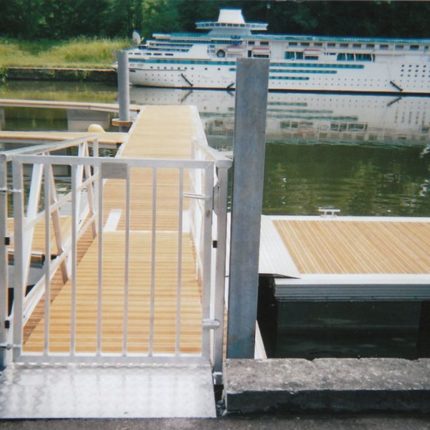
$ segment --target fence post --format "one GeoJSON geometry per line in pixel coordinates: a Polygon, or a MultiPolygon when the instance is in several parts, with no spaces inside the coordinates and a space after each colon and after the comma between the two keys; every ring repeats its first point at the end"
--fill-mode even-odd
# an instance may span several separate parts
{"type": "Polygon", "coordinates": [[[258,285],[258,270],[260,235],[260,229],[264,176],[265,150],[265,134],[268,86],[269,60],[263,59],[238,59],[237,64],[234,142],[234,169],[231,226],[229,295],[228,322],[227,358],[253,358],[255,345],[255,328],[257,313],[258,285]]]}
{"type": "Polygon", "coordinates": [[[0,343],[4,346],[0,348],[0,369],[6,367],[7,363],[7,349],[4,347],[8,340],[8,330],[6,325],[6,321],[8,317],[8,306],[9,302],[8,297],[8,244],[9,240],[7,223],[8,215],[8,203],[7,180],[7,160],[5,154],[0,154],[0,239],[2,243],[0,243],[0,343]]]}
{"type": "Polygon", "coordinates": [[[224,353],[224,321],[225,299],[226,246],[227,238],[227,208],[228,186],[228,167],[218,167],[217,174],[218,179],[217,188],[217,199],[214,206],[216,215],[217,225],[217,235],[215,277],[215,301],[214,305],[215,311],[215,319],[219,321],[219,327],[214,332],[214,360],[213,370],[215,378],[215,383],[220,384],[222,375],[224,353]]]}
{"type": "MultiPolygon", "coordinates": [[[[126,122],[130,120],[130,106],[129,83],[129,75],[128,52],[124,50],[119,52],[117,56],[118,66],[118,92],[119,114],[119,120],[126,122]]],[[[127,131],[129,127],[124,127],[120,126],[121,131],[127,131]]]]}

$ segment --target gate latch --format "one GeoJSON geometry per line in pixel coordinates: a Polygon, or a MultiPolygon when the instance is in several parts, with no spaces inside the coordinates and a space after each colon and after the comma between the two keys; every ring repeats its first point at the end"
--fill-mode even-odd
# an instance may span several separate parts
{"type": "Polygon", "coordinates": [[[218,329],[220,326],[220,324],[219,320],[215,319],[203,319],[202,324],[204,329],[210,330],[214,329],[218,329]]]}

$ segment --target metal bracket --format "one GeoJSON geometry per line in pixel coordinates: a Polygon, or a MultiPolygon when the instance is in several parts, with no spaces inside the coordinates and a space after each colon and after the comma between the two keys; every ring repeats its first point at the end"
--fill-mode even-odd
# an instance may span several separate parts
{"type": "Polygon", "coordinates": [[[220,327],[220,323],[219,320],[206,318],[208,319],[203,319],[202,323],[203,329],[210,330],[218,329],[220,327]]]}
{"type": "Polygon", "coordinates": [[[19,348],[20,346],[21,345],[16,345],[8,343],[0,343],[0,349],[10,350],[14,348],[19,348]]]}
{"type": "Polygon", "coordinates": [[[183,196],[189,198],[203,200],[210,200],[211,197],[206,195],[193,193],[183,193],[183,196]]]}

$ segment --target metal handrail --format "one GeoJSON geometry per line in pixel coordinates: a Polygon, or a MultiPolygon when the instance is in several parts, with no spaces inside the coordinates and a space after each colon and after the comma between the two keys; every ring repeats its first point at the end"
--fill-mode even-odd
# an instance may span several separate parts
{"type": "Polygon", "coordinates": [[[0,157],[6,161],[10,161],[19,155],[33,155],[65,149],[77,146],[85,142],[93,142],[98,140],[97,134],[93,134],[95,135],[91,135],[79,138],[56,142],[49,143],[45,144],[36,145],[29,147],[19,148],[11,150],[5,151],[0,152],[0,157]]]}

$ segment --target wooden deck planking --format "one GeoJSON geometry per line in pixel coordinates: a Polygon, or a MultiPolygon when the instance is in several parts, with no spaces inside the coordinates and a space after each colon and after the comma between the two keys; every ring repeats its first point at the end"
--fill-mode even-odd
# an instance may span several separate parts
{"type": "MultiPolygon", "coordinates": [[[[40,254],[45,254],[45,236],[46,232],[45,223],[44,219],[41,219],[35,226],[32,248],[32,252],[40,254]]],[[[65,238],[70,234],[71,224],[71,220],[70,216],[61,216],[60,219],[61,233],[65,238]]],[[[50,238],[51,254],[57,254],[57,248],[54,235],[54,231],[53,226],[51,221],[50,226],[50,238]]],[[[7,227],[8,231],[12,233],[14,230],[14,218],[8,218],[7,223],[7,227]]],[[[9,251],[13,252],[13,246],[9,247],[9,251]]]]}
{"type": "MultiPolygon", "coordinates": [[[[157,173],[156,246],[154,350],[163,353],[174,352],[176,329],[176,306],[179,200],[178,171],[173,169],[162,169],[157,173]]],[[[129,352],[148,352],[149,315],[149,294],[151,282],[151,263],[150,259],[152,216],[152,170],[131,168],[130,172],[131,192],[131,241],[129,285],[129,315],[128,326],[129,352]]],[[[121,216],[115,232],[105,232],[103,236],[103,351],[108,352],[121,352],[123,334],[122,321],[124,290],[125,180],[107,179],[103,189],[104,200],[103,209],[105,222],[113,210],[121,209],[121,216]]],[[[191,159],[192,151],[193,125],[191,109],[187,107],[151,107],[143,109],[131,131],[127,144],[121,153],[121,157],[191,159]]],[[[184,257],[181,280],[181,325],[180,348],[182,352],[199,353],[201,346],[201,303],[200,286],[196,276],[196,265],[193,244],[188,234],[184,233],[182,247],[184,257]]],[[[96,345],[97,238],[88,249],[78,266],[77,283],[77,330],[76,347],[78,352],[95,352],[96,345]]],[[[50,350],[54,352],[69,352],[70,338],[71,289],[69,281],[57,295],[51,306],[50,333],[50,350]]],[[[42,351],[44,336],[43,314],[27,338],[25,351],[42,351]]],[[[189,177],[184,174],[184,193],[189,187],[189,177]]]]}
{"type": "Polygon", "coordinates": [[[384,273],[389,274],[411,274],[430,273],[430,223],[425,222],[368,221],[312,220],[278,220],[274,223],[294,261],[301,273],[354,274],[384,273]]]}
{"type": "MultiPolygon", "coordinates": [[[[176,328],[177,265],[171,263],[177,259],[177,233],[158,233],[156,241],[155,299],[154,306],[155,319],[154,326],[154,348],[156,352],[163,353],[174,352],[176,328]]],[[[124,232],[113,232],[104,234],[102,314],[102,344],[105,352],[121,352],[123,329],[125,254],[125,245],[124,232]]],[[[131,352],[147,352],[150,319],[151,257],[152,242],[150,233],[133,232],[130,238],[129,305],[128,334],[131,352]]],[[[77,307],[77,352],[96,352],[97,295],[98,282],[96,269],[98,262],[97,245],[97,239],[92,244],[78,267],[76,299],[77,307]]],[[[182,352],[200,352],[201,323],[199,284],[195,275],[195,265],[190,236],[183,235],[183,260],[181,274],[181,340],[180,344],[182,352]]],[[[51,312],[50,344],[52,352],[62,352],[69,350],[70,340],[72,289],[69,281],[55,299],[51,312]]],[[[42,348],[44,336],[42,320],[25,345],[26,351],[38,351],[42,348]]]]}

